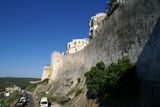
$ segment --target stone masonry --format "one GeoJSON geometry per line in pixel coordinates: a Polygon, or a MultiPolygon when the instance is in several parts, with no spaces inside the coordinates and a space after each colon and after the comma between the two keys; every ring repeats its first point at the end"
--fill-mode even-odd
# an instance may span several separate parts
{"type": "MultiPolygon", "coordinates": [[[[96,35],[90,43],[82,50],[74,54],[68,55],[62,55],[58,53],[53,53],[51,60],[51,70],[50,83],[55,80],[64,81],[64,77],[66,78],[70,76],[71,78],[79,76],[88,70],[93,66],[99,61],[103,61],[107,65],[117,60],[121,57],[128,54],[134,64],[135,63],[138,69],[138,75],[142,78],[143,82],[141,89],[142,93],[139,99],[133,104],[128,105],[128,107],[148,107],[160,105],[160,92],[157,90],[160,90],[160,31],[160,0],[123,0],[123,1],[114,13],[106,20],[104,19],[96,30],[96,35]],[[79,68],[83,68],[82,72],[79,68]]],[[[61,90],[60,94],[63,93],[63,88],[64,82],[60,82],[59,86],[57,86],[57,90],[61,90]]],[[[56,93],[56,88],[55,91],[56,93]]]]}

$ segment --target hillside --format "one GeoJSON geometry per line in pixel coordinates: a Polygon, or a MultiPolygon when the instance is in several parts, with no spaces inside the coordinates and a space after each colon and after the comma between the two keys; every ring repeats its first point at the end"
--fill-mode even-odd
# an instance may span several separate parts
{"type": "Polygon", "coordinates": [[[3,91],[5,91],[6,86],[7,87],[11,87],[9,86],[15,85],[22,88],[25,88],[30,84],[29,81],[37,81],[41,79],[37,78],[23,78],[9,77],[0,77],[0,92],[3,91]]]}

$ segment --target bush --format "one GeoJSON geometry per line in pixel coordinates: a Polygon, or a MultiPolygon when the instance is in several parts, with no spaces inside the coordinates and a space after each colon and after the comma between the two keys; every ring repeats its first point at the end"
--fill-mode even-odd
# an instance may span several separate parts
{"type": "Polygon", "coordinates": [[[136,72],[136,68],[131,62],[128,57],[124,57],[121,59],[119,59],[117,63],[113,63],[106,68],[103,62],[98,62],[95,67],[92,67],[89,72],[85,73],[87,88],[88,88],[87,97],[90,98],[94,99],[97,98],[108,99],[106,100],[113,99],[126,99],[135,97],[137,95],[139,88],[140,79],[137,76],[136,72]]]}
{"type": "Polygon", "coordinates": [[[99,93],[97,92],[100,92],[100,87],[101,83],[104,79],[103,80],[104,76],[105,64],[102,62],[98,62],[95,67],[92,67],[90,71],[86,73],[85,74],[87,87],[89,90],[87,93],[87,94],[89,98],[93,98],[93,99],[97,97],[99,93]]]}

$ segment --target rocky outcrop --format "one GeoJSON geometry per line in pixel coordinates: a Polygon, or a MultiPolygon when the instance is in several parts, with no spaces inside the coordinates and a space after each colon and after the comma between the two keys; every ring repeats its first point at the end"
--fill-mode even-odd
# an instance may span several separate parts
{"type": "MultiPolygon", "coordinates": [[[[143,79],[143,83],[141,89],[142,93],[139,99],[133,103],[128,104],[127,107],[145,107],[156,106],[160,105],[160,92],[156,92],[160,89],[160,29],[160,0],[123,0],[119,6],[112,15],[108,18],[102,21],[101,25],[97,28],[96,36],[90,43],[90,44],[81,51],[74,54],[60,56],[60,60],[58,62],[58,69],[51,61],[51,65],[53,65],[52,74],[50,80],[49,88],[48,89],[52,95],[63,95],[67,94],[70,89],[76,86],[78,77],[82,79],[80,86],[83,87],[84,85],[84,78],[83,74],[93,66],[99,61],[103,61],[107,65],[123,56],[127,54],[136,65],[138,69],[138,75],[143,79]],[[73,84],[71,85],[72,80],[73,84]]],[[[76,107],[83,107],[81,106],[73,106],[76,107]]],[[[91,107],[90,105],[85,107],[91,107]]]]}

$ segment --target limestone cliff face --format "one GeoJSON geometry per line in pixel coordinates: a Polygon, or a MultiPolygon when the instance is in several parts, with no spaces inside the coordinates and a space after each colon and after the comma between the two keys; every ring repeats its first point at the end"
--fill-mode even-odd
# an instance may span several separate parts
{"type": "MultiPolygon", "coordinates": [[[[155,105],[160,105],[160,92],[154,93],[153,91],[158,91],[160,88],[160,29],[160,0],[123,0],[123,1],[116,11],[107,19],[103,21],[97,30],[96,36],[85,49],[81,51],[74,54],[67,55],[61,56],[60,61],[61,62],[59,67],[53,70],[50,81],[50,87],[48,88],[53,95],[64,95],[73,87],[77,84],[77,78],[81,78],[83,80],[80,86],[84,86],[84,79],[83,74],[93,66],[99,61],[103,61],[107,65],[114,61],[115,61],[124,55],[129,55],[131,59],[136,65],[138,69],[138,73],[140,77],[142,77],[144,83],[143,84],[142,89],[143,93],[137,103],[135,103],[136,107],[147,107],[155,105]],[[71,86],[70,81],[75,81],[71,86]],[[143,90],[146,86],[149,90],[143,90]],[[52,85],[51,79],[55,80],[52,85]],[[54,73],[54,72],[56,71],[56,77],[54,73]],[[151,96],[153,100],[149,99],[151,96]]],[[[86,103],[86,102],[81,100],[81,104],[82,102],[86,103]]],[[[54,67],[54,63],[51,62],[54,67]]],[[[82,107],[81,105],[76,107],[82,107]]],[[[91,107],[87,105],[86,107],[91,107]]],[[[77,106],[72,106],[75,107],[77,106]]]]}

